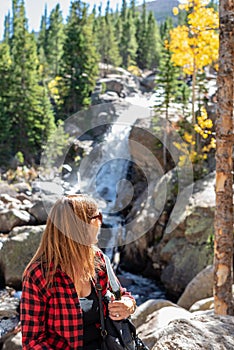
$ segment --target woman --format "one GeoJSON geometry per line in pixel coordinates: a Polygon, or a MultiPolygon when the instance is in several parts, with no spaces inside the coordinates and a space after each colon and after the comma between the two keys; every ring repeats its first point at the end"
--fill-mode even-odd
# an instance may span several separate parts
{"type": "MultiPolygon", "coordinates": [[[[108,279],[102,253],[95,246],[102,221],[102,216],[98,209],[97,204],[89,195],[70,195],[57,200],[49,214],[46,227],[42,237],[40,245],[36,253],[25,270],[23,277],[23,285],[21,303],[21,320],[23,349],[37,350],[42,349],[49,349],[78,350],[85,349],[90,350],[99,349],[101,340],[99,311],[97,293],[94,285],[97,278],[102,286],[102,295],[106,294],[108,286],[108,279]]],[[[122,296],[121,300],[112,300],[108,305],[110,317],[114,320],[118,320],[129,317],[135,310],[135,300],[125,289],[121,288],[122,296]]]]}

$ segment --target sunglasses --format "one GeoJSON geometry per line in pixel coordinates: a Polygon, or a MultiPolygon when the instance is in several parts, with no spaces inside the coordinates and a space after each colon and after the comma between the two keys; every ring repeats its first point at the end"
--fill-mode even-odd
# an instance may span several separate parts
{"type": "Polygon", "coordinates": [[[103,217],[101,212],[98,213],[98,214],[92,217],[91,216],[91,221],[93,219],[97,219],[101,221],[102,223],[103,217]]]}

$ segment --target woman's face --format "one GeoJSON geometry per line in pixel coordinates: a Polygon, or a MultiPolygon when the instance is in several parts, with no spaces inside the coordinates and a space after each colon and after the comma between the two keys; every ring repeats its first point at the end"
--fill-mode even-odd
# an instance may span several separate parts
{"type": "Polygon", "coordinates": [[[91,233],[90,231],[91,237],[90,235],[91,240],[91,244],[96,244],[98,241],[98,235],[100,231],[100,228],[102,224],[102,213],[97,210],[92,217],[90,221],[91,226],[90,229],[91,233]]]}

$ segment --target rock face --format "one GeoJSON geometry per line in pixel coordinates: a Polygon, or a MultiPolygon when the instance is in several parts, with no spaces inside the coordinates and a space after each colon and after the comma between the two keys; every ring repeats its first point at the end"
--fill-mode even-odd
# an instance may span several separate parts
{"type": "Polygon", "coordinates": [[[22,274],[26,266],[36,251],[38,247],[41,237],[43,231],[45,226],[27,226],[14,228],[11,232],[7,239],[3,242],[2,247],[0,251],[1,257],[1,262],[5,267],[5,274],[6,284],[20,290],[22,277],[22,274]]]}
{"type": "Polygon", "coordinates": [[[234,348],[234,340],[233,336],[234,326],[234,317],[228,316],[220,316],[214,315],[214,310],[208,310],[205,306],[205,300],[199,302],[203,306],[196,312],[192,313],[166,300],[150,300],[139,306],[132,319],[137,329],[137,334],[151,350],[208,350],[230,350],[234,348]]]}
{"type": "Polygon", "coordinates": [[[180,306],[184,308],[189,309],[196,301],[207,298],[213,295],[213,287],[214,273],[214,269],[212,265],[209,265],[196,276],[195,276],[185,289],[185,290],[179,299],[177,303],[180,306]]]}
{"type": "MultiPolygon", "coordinates": [[[[168,289],[172,289],[174,293],[179,295],[193,278],[203,269],[213,261],[213,255],[212,236],[214,233],[213,223],[214,219],[215,195],[214,190],[214,184],[215,178],[213,174],[195,184],[194,189],[194,193],[189,202],[185,211],[179,219],[179,223],[175,230],[169,234],[164,234],[163,238],[160,243],[159,262],[163,267],[161,279],[164,284],[168,289]]],[[[157,255],[152,259],[158,261],[157,255]]]]}
{"type": "Polygon", "coordinates": [[[106,103],[109,102],[120,101],[120,98],[124,98],[129,95],[135,92],[140,92],[140,83],[137,77],[133,75],[128,71],[122,68],[117,68],[110,65],[100,63],[99,67],[102,78],[97,81],[95,89],[91,96],[92,100],[92,104],[106,103]]]}
{"type": "Polygon", "coordinates": [[[234,340],[233,336],[234,332],[234,318],[230,316],[216,316],[212,315],[201,315],[193,317],[189,320],[183,319],[173,321],[165,328],[154,333],[155,344],[152,348],[152,350],[170,350],[174,349],[187,350],[230,350],[234,348],[234,340]]]}
{"type": "Polygon", "coordinates": [[[3,232],[7,232],[11,231],[13,227],[27,225],[30,221],[30,215],[27,211],[23,210],[11,209],[5,209],[0,212],[1,231],[3,232]]]}
{"type": "Polygon", "coordinates": [[[137,329],[137,331],[139,335],[150,348],[152,348],[156,342],[156,339],[155,332],[160,329],[164,329],[168,324],[174,320],[181,319],[190,319],[191,315],[189,312],[181,308],[179,308],[172,306],[167,306],[155,311],[149,315],[148,316],[144,324],[141,324],[137,329]]]}
{"type": "Polygon", "coordinates": [[[2,350],[22,350],[22,336],[21,332],[18,333],[9,337],[4,343],[2,350]]]}
{"type": "MultiPolygon", "coordinates": [[[[142,235],[139,239],[125,247],[123,253],[125,265],[137,270],[144,274],[159,277],[166,288],[170,293],[171,297],[178,298],[192,279],[202,270],[213,262],[213,251],[212,236],[214,232],[213,226],[215,202],[215,193],[214,189],[215,177],[214,173],[195,183],[193,193],[183,212],[178,213],[177,220],[177,226],[172,232],[168,233],[166,228],[170,220],[170,214],[176,199],[176,178],[173,170],[165,174],[155,186],[151,182],[148,187],[149,193],[149,210],[142,211],[141,218],[131,228],[131,232],[135,233],[143,229],[140,222],[145,223],[151,221],[150,213],[158,204],[165,202],[165,206],[157,220],[154,226],[148,231],[146,235],[142,235]],[[166,198],[159,197],[159,182],[166,188],[166,198]]],[[[147,208],[147,204],[140,195],[133,205],[130,216],[139,211],[142,204],[147,208]]]]}

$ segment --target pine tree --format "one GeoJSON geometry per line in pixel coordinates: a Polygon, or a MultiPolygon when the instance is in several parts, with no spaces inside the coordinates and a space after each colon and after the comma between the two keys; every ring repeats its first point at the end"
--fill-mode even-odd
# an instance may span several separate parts
{"type": "Polygon", "coordinates": [[[141,15],[137,22],[137,30],[136,34],[137,42],[137,65],[142,69],[146,68],[146,58],[148,50],[147,33],[147,20],[146,5],[145,0],[142,6],[142,10],[141,15]]]}
{"type": "Polygon", "coordinates": [[[114,30],[115,30],[113,22],[113,14],[110,13],[109,1],[108,0],[105,15],[106,16],[103,16],[99,19],[100,23],[100,29],[98,33],[98,49],[101,60],[101,62],[112,65],[117,66],[120,64],[121,60],[119,53],[118,45],[117,41],[115,37],[114,30]]]}
{"type": "Polygon", "coordinates": [[[136,1],[135,0],[131,0],[130,3],[130,10],[132,13],[132,17],[135,18],[136,16],[137,11],[136,10],[136,1]]]}
{"type": "Polygon", "coordinates": [[[13,0],[13,36],[11,41],[12,47],[12,75],[11,92],[12,96],[10,113],[12,120],[12,135],[14,139],[13,154],[20,151],[24,154],[24,158],[29,162],[33,162],[40,153],[43,143],[45,143],[54,126],[54,118],[50,103],[49,104],[47,93],[44,87],[39,85],[38,78],[38,62],[36,42],[34,34],[29,34],[27,27],[27,21],[25,15],[24,0],[13,0]]]}
{"type": "Polygon", "coordinates": [[[47,10],[47,6],[45,6],[44,14],[41,19],[40,29],[37,41],[37,47],[39,62],[39,70],[40,78],[43,83],[43,85],[48,78],[49,74],[49,67],[47,59],[48,49],[48,40],[47,36],[48,32],[47,29],[48,25],[47,10]]]}
{"type": "Polygon", "coordinates": [[[115,27],[114,32],[116,40],[118,45],[119,52],[120,54],[121,48],[121,41],[123,30],[123,24],[122,19],[118,11],[117,13],[116,11],[115,16],[115,27]]]}
{"type": "MultiPolygon", "coordinates": [[[[177,92],[178,86],[178,80],[180,72],[179,68],[174,66],[172,59],[172,54],[169,48],[170,36],[170,31],[173,26],[171,18],[168,18],[165,22],[161,27],[161,35],[163,43],[163,48],[161,54],[159,69],[159,73],[156,80],[157,87],[160,88],[159,96],[162,102],[158,106],[156,110],[161,114],[162,110],[165,114],[166,124],[168,123],[169,119],[169,110],[170,104],[175,98],[177,92]]],[[[164,138],[163,145],[164,143],[163,152],[164,166],[167,162],[166,155],[167,133],[165,129],[164,138]]]]}
{"type": "Polygon", "coordinates": [[[122,4],[120,13],[121,19],[123,23],[127,20],[127,13],[128,11],[127,6],[127,2],[126,0],[122,0],[122,4]]]}
{"type": "Polygon", "coordinates": [[[46,56],[48,52],[47,31],[48,25],[47,10],[47,6],[45,6],[44,14],[41,18],[40,30],[39,33],[37,41],[38,48],[38,52],[41,48],[46,56]]]}
{"type": "Polygon", "coordinates": [[[148,17],[147,26],[146,37],[147,43],[146,60],[145,64],[147,69],[154,69],[158,66],[160,57],[160,53],[161,49],[160,42],[159,31],[154,15],[152,11],[151,10],[148,17]]]}
{"type": "Polygon", "coordinates": [[[63,65],[62,72],[63,82],[63,86],[65,86],[64,103],[62,112],[67,115],[74,113],[81,109],[82,107],[90,105],[91,101],[90,97],[96,83],[96,79],[98,72],[98,56],[94,42],[94,38],[92,34],[93,21],[93,17],[87,14],[87,5],[79,0],[72,2],[68,22],[66,28],[66,38],[64,46],[63,65]]]}
{"type": "Polygon", "coordinates": [[[168,111],[170,103],[175,96],[178,85],[178,78],[180,74],[179,68],[174,65],[172,61],[172,54],[169,48],[170,36],[170,31],[173,26],[171,18],[168,18],[165,22],[161,27],[161,31],[163,44],[163,49],[162,49],[158,75],[156,81],[157,85],[163,89],[163,95],[162,93],[163,99],[162,106],[165,107],[166,117],[168,117],[168,111]]]}
{"type": "Polygon", "coordinates": [[[50,71],[50,75],[53,77],[57,76],[59,73],[60,68],[61,60],[63,54],[64,32],[64,27],[62,13],[60,9],[60,5],[58,3],[55,8],[52,11],[49,18],[49,26],[47,32],[47,52],[46,56],[50,71]]]}
{"type": "Polygon", "coordinates": [[[11,152],[11,148],[12,144],[11,145],[12,138],[11,132],[12,120],[10,117],[10,105],[11,95],[10,97],[11,77],[12,63],[10,55],[10,47],[7,41],[3,41],[5,42],[0,43],[0,87],[1,85],[0,94],[0,126],[1,124],[0,131],[0,162],[1,164],[5,163],[9,160],[11,152]]]}
{"type": "Polygon", "coordinates": [[[7,12],[9,13],[5,16],[4,25],[4,33],[3,38],[4,42],[8,43],[8,44],[10,43],[11,31],[11,27],[10,12],[7,12]]]}
{"type": "Polygon", "coordinates": [[[136,41],[136,29],[133,17],[132,16],[132,12],[128,10],[126,19],[123,23],[123,26],[122,35],[120,43],[120,54],[122,58],[122,63],[123,67],[127,68],[131,65],[135,65],[136,61],[137,42],[136,41]]]}

